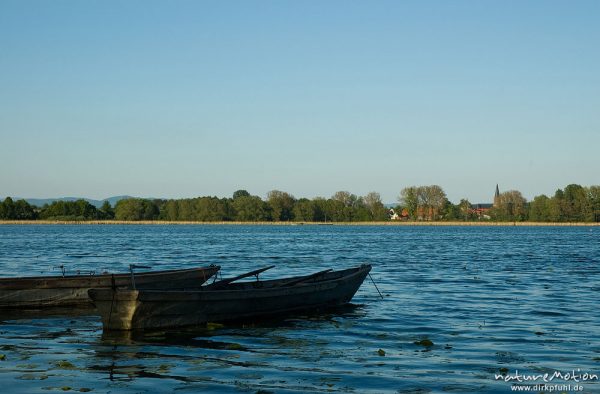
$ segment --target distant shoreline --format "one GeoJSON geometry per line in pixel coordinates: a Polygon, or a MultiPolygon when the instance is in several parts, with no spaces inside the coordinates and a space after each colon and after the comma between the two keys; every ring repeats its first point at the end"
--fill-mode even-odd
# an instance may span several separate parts
{"type": "Polygon", "coordinates": [[[600,222],[493,222],[489,221],[485,222],[469,222],[451,221],[447,222],[435,221],[411,222],[404,221],[390,222],[292,222],[245,222],[233,221],[211,222],[187,221],[162,221],[158,220],[148,221],[130,221],[108,220],[76,221],[31,220],[30,221],[22,220],[0,220],[0,225],[242,225],[275,226],[295,226],[300,225],[315,226],[324,225],[347,226],[468,226],[484,226],[516,226],[525,227],[529,226],[534,227],[546,226],[563,227],[593,227],[600,226],[600,222]]]}

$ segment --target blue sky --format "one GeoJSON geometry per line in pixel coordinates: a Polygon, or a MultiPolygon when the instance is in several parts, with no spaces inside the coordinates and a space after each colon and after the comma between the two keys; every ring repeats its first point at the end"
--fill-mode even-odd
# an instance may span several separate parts
{"type": "Polygon", "coordinates": [[[300,197],[330,196],[340,189],[361,195],[378,190],[386,202],[394,202],[405,186],[440,184],[452,202],[466,197],[473,202],[491,201],[497,182],[501,190],[518,189],[529,199],[540,194],[551,194],[570,183],[599,184],[600,148],[600,1],[232,1],[0,1],[0,196],[41,197],[82,196],[99,199],[119,194],[172,198],[212,195],[226,197],[239,188],[264,197],[270,189],[284,190],[300,197]]]}

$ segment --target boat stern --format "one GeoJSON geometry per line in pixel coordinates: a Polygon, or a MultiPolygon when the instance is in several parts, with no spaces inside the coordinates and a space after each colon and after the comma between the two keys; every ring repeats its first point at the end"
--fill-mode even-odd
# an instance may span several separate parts
{"type": "Polygon", "coordinates": [[[133,317],[140,303],[138,300],[139,291],[136,290],[90,289],[88,295],[92,301],[101,317],[103,329],[107,331],[112,330],[131,330],[133,317]]]}

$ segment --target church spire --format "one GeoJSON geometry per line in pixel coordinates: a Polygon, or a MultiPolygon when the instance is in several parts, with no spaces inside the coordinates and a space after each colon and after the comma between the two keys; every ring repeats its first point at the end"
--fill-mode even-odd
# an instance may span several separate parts
{"type": "Polygon", "coordinates": [[[499,187],[497,183],[494,198],[493,206],[498,208],[499,204],[499,196],[500,198],[499,187]]]}

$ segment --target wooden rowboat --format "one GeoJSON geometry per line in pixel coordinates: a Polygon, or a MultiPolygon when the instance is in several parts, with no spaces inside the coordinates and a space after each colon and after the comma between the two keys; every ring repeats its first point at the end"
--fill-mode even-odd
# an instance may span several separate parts
{"type": "Polygon", "coordinates": [[[131,330],[156,329],[200,325],[210,322],[218,322],[245,319],[296,311],[338,306],[349,303],[371,269],[371,265],[362,265],[355,268],[338,271],[327,270],[310,275],[274,280],[259,281],[258,274],[270,267],[244,274],[234,278],[222,280],[195,290],[186,291],[166,290],[152,290],[90,289],[89,294],[101,316],[104,330],[131,330]],[[257,281],[232,283],[236,280],[256,274],[257,281]]]}
{"type": "Polygon", "coordinates": [[[35,309],[53,307],[63,307],[94,308],[88,296],[88,290],[92,288],[104,289],[117,288],[162,289],[168,288],[177,289],[187,289],[198,288],[219,270],[219,266],[211,265],[207,267],[134,273],[132,264],[130,273],[93,275],[47,276],[11,278],[0,278],[0,310],[13,309],[35,309]]]}

